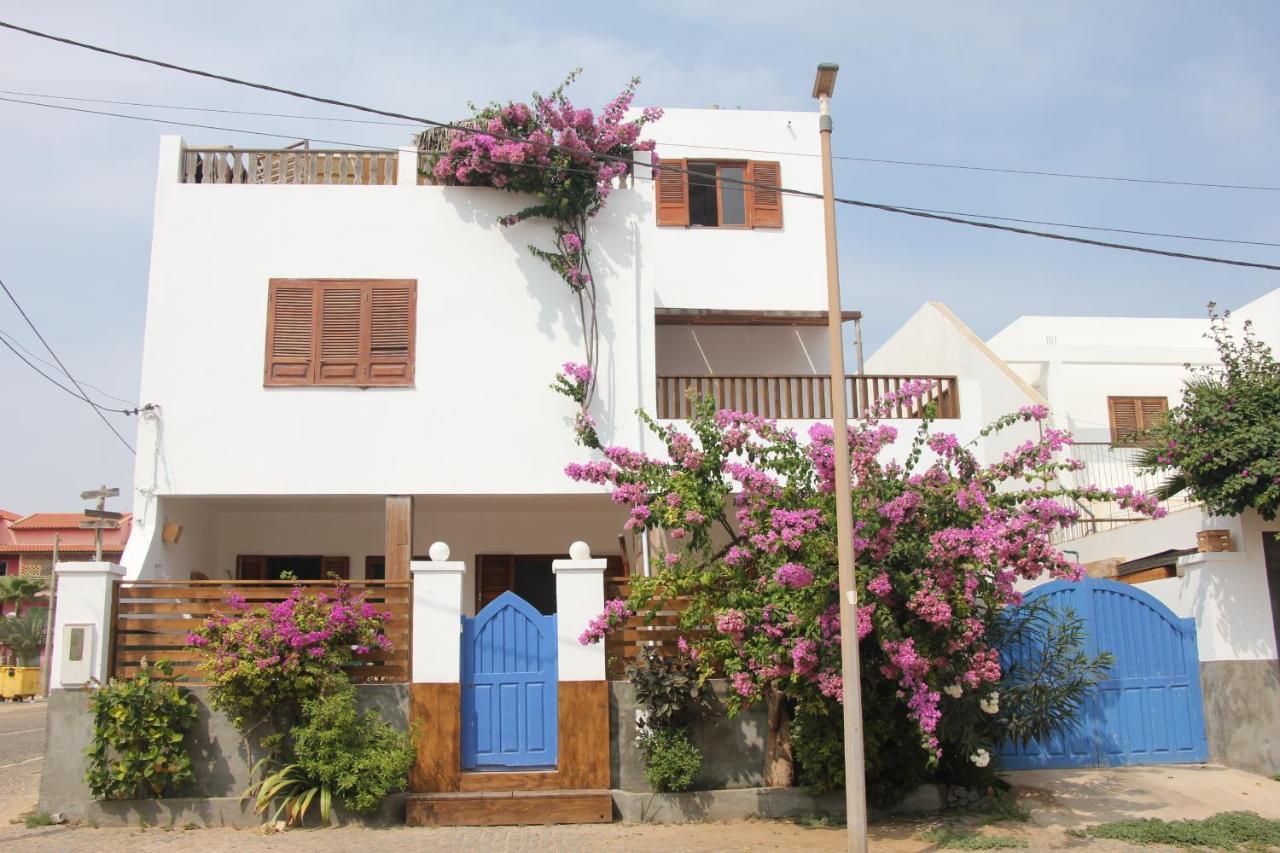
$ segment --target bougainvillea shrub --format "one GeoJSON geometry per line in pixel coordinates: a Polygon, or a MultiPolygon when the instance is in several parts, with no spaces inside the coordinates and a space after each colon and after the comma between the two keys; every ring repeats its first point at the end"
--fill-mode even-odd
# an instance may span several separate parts
{"type": "MultiPolygon", "coordinates": [[[[1058,457],[1072,438],[1050,427],[992,463],[983,464],[952,434],[934,431],[927,416],[902,462],[882,458],[898,432],[879,417],[899,396],[921,402],[928,384],[912,382],[850,429],[858,617],[869,777],[903,775],[903,785],[936,764],[947,749],[962,750],[975,766],[987,766],[996,746],[987,728],[954,732],[939,723],[964,704],[995,716],[1002,673],[998,650],[987,640],[988,625],[1003,606],[1019,603],[1018,580],[1079,577],[1083,569],[1051,544],[1051,535],[1079,517],[1070,500],[1105,499],[1155,515],[1163,512],[1152,500],[1127,488],[1111,493],[1062,487],[1058,475],[1078,464],[1058,457]]],[[[666,459],[616,445],[598,448],[602,458],[570,464],[565,472],[574,480],[602,485],[629,510],[628,529],[661,529],[666,546],[651,578],[634,577],[630,600],[612,603],[583,640],[592,642],[627,609],[643,614],[655,598],[678,595],[692,600],[681,621],[690,638],[680,640],[681,651],[698,661],[705,677],[718,671],[731,680],[735,708],[777,691],[791,703],[802,730],[838,737],[842,693],[835,523],[833,434],[830,425],[814,424],[805,439],[757,415],[716,409],[712,400],[696,400],[688,432],[643,417],[666,448],[666,459]]],[[[1049,412],[1042,406],[1027,406],[987,427],[982,437],[1020,422],[1042,422],[1049,412]]],[[[805,756],[829,757],[838,751],[809,742],[798,750],[803,776],[805,756]]]]}
{"type": "Polygon", "coordinates": [[[242,728],[266,716],[290,723],[305,700],[330,692],[348,680],[343,668],[375,649],[391,648],[385,625],[391,614],[366,601],[363,593],[357,594],[341,583],[331,592],[308,593],[295,586],[286,600],[276,603],[251,605],[234,590],[226,595],[226,612],[213,614],[187,636],[187,644],[203,652],[199,670],[209,686],[210,705],[227,713],[234,724],[242,728]]]}

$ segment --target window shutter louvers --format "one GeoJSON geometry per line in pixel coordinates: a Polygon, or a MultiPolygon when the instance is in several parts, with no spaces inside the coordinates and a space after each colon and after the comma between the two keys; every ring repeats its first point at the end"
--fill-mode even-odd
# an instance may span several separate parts
{"type": "Polygon", "coordinates": [[[657,226],[689,226],[689,204],[687,164],[684,159],[669,159],[663,158],[660,162],[655,184],[656,188],[657,226]]]}
{"type": "Polygon", "coordinates": [[[1149,429],[1156,426],[1164,421],[1167,415],[1168,405],[1167,398],[1140,398],[1139,402],[1141,419],[1143,429],[1149,429]]]}
{"type": "Polygon", "coordinates": [[[325,284],[320,291],[319,349],[317,375],[317,384],[355,384],[362,376],[362,355],[364,351],[363,288],[358,284],[325,284]]]}
{"type": "Polygon", "coordinates": [[[1110,413],[1112,442],[1116,444],[1129,442],[1137,431],[1139,427],[1137,401],[1133,398],[1113,398],[1108,398],[1110,413]]]}
{"type": "Polygon", "coordinates": [[[293,384],[309,384],[312,380],[315,309],[315,289],[308,284],[296,285],[283,283],[273,284],[269,294],[268,321],[268,346],[266,370],[266,380],[268,384],[284,385],[293,384]]]}
{"type": "Polygon", "coordinates": [[[405,384],[413,379],[413,345],[416,314],[416,289],[412,281],[376,283],[370,290],[370,312],[369,359],[366,377],[371,384],[405,384]]]}
{"type": "Polygon", "coordinates": [[[757,228],[782,228],[782,200],[780,170],[780,163],[776,161],[752,161],[748,168],[749,197],[751,209],[751,226],[757,228]]]}
{"type": "Polygon", "coordinates": [[[514,588],[514,574],[515,560],[514,555],[481,555],[476,558],[477,565],[476,604],[477,612],[506,591],[514,588]]]}

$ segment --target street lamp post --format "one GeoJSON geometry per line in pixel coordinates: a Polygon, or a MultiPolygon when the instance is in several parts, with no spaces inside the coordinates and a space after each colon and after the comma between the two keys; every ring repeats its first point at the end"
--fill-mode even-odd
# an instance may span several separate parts
{"type": "Polygon", "coordinates": [[[819,100],[828,301],[828,342],[830,362],[832,419],[834,439],[835,489],[837,518],[841,659],[848,850],[860,853],[867,850],[867,833],[859,652],[856,630],[857,596],[854,573],[852,502],[849,444],[846,409],[844,349],[842,331],[842,313],[836,237],[833,169],[830,138],[832,129],[829,103],[834,87],[839,65],[823,62],[818,66],[812,94],[819,100]]]}

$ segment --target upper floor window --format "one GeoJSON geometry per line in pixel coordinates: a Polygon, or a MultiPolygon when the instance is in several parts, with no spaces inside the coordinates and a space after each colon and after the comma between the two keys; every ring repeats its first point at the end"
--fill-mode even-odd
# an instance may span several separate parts
{"type": "Polygon", "coordinates": [[[269,289],[265,376],[265,386],[409,386],[413,385],[416,313],[416,280],[271,279],[269,289]]]}
{"type": "Polygon", "coordinates": [[[1168,411],[1168,397],[1108,397],[1108,405],[1112,444],[1118,446],[1140,446],[1146,442],[1142,434],[1164,421],[1168,411]]]}
{"type": "Polygon", "coordinates": [[[780,228],[782,224],[780,164],[775,161],[718,161],[678,160],[662,158],[656,183],[657,207],[657,225],[666,226],[739,228],[780,228]]]}

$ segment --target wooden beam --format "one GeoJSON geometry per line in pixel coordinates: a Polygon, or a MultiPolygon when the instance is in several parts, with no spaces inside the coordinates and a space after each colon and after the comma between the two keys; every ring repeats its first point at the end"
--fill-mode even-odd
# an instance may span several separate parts
{"type": "Polygon", "coordinates": [[[459,684],[415,683],[410,686],[411,719],[418,725],[415,742],[416,758],[410,773],[409,791],[416,793],[436,793],[457,792],[460,786],[461,764],[461,713],[459,684]]]}
{"type": "Polygon", "coordinates": [[[403,581],[410,578],[410,563],[413,552],[413,496],[387,496],[386,502],[385,579],[403,581]]]}
{"type": "MultiPolygon", "coordinates": [[[[655,325],[718,325],[741,326],[827,326],[827,310],[737,310],[713,309],[656,308],[655,313],[655,325]]],[[[842,311],[841,316],[842,322],[861,320],[861,311],[842,311]]]]}

